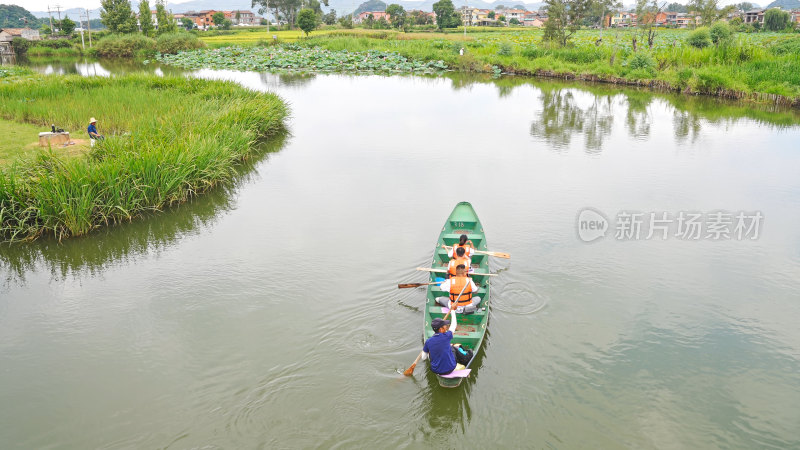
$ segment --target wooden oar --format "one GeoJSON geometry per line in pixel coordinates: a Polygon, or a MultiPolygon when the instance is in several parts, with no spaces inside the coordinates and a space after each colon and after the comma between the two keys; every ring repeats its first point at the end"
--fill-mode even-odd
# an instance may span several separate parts
{"type": "Polygon", "coordinates": [[[398,289],[411,288],[419,287],[423,286],[440,284],[442,282],[431,282],[429,283],[414,283],[398,284],[398,289]]]}
{"type": "MultiPolygon", "coordinates": [[[[437,273],[447,273],[447,269],[437,269],[429,268],[417,267],[416,270],[421,271],[425,271],[437,273]]],[[[497,274],[483,273],[476,272],[472,272],[467,275],[488,276],[497,276],[497,274]]]]}
{"type": "MultiPolygon", "coordinates": [[[[474,253],[487,255],[490,256],[508,259],[510,259],[510,254],[502,252],[486,251],[474,250],[474,253]]],[[[453,248],[450,246],[442,245],[443,248],[448,249],[453,248]]]]}
{"type": "Polygon", "coordinates": [[[403,372],[403,375],[408,376],[414,375],[413,374],[414,370],[421,357],[422,357],[423,351],[421,351],[415,360],[410,367],[403,372]]]}

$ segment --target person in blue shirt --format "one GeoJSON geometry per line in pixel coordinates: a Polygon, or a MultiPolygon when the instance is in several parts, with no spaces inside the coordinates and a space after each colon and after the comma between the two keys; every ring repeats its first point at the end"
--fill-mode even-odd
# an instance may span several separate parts
{"type": "Polygon", "coordinates": [[[457,325],[456,312],[452,312],[452,329],[450,329],[451,322],[440,318],[433,319],[431,325],[436,334],[427,339],[424,345],[422,353],[422,359],[431,358],[430,370],[440,375],[448,374],[456,370],[464,369],[463,365],[457,363],[455,357],[455,349],[451,342],[453,338],[453,333],[456,329],[457,325]]]}
{"type": "Polygon", "coordinates": [[[104,136],[99,134],[96,127],[96,120],[93,116],[90,120],[90,123],[87,129],[87,132],[90,138],[91,142],[91,146],[94,146],[96,140],[103,140],[104,136]]]}

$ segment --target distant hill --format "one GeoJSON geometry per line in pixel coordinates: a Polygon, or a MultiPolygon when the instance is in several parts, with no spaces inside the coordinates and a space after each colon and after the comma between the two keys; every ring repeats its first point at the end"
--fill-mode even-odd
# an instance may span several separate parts
{"type": "Polygon", "coordinates": [[[800,9],[800,0],[775,0],[767,6],[767,9],[775,7],[779,7],[785,10],[800,9]]]}
{"type": "Polygon", "coordinates": [[[357,7],[353,14],[356,15],[360,14],[361,12],[372,11],[386,11],[387,4],[380,0],[368,0],[357,7]]]}
{"type": "Polygon", "coordinates": [[[41,21],[21,6],[0,4],[0,28],[18,28],[29,27],[37,30],[41,25],[41,21]]]}

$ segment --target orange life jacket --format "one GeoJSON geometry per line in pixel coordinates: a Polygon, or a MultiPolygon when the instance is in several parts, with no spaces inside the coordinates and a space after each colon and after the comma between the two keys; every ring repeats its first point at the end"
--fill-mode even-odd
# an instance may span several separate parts
{"type": "Polygon", "coordinates": [[[448,274],[453,278],[456,274],[456,267],[462,263],[468,271],[469,271],[471,262],[469,258],[463,257],[465,258],[457,258],[451,259],[448,265],[448,274]]]}
{"type": "Polygon", "coordinates": [[[456,251],[459,247],[463,247],[465,251],[465,257],[469,257],[471,256],[471,252],[473,249],[473,247],[470,240],[464,245],[460,245],[459,243],[455,243],[452,248],[453,254],[452,252],[453,258],[457,257],[456,251]]]}
{"type": "Polygon", "coordinates": [[[465,276],[463,277],[454,277],[450,279],[450,298],[451,302],[455,301],[458,297],[458,301],[455,306],[464,306],[472,303],[472,296],[473,294],[471,284],[471,279],[465,276]],[[459,292],[462,295],[459,297],[459,292]]]}

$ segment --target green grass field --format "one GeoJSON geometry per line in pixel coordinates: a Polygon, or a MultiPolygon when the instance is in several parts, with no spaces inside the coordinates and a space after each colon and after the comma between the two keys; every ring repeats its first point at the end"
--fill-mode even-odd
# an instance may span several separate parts
{"type": "Polygon", "coordinates": [[[184,200],[236,177],[236,167],[256,155],[258,140],[283,132],[288,109],[276,95],[249,91],[234,83],[189,78],[138,74],[117,77],[43,76],[17,69],[0,73],[0,122],[6,130],[14,130],[16,138],[4,146],[3,155],[23,159],[22,163],[0,167],[0,239],[12,240],[33,239],[45,234],[60,238],[85,234],[101,226],[126,221],[184,200]],[[55,123],[68,130],[82,130],[91,115],[96,117],[105,141],[83,156],[68,155],[59,149],[36,151],[27,149],[30,135],[55,123]],[[27,151],[33,152],[33,158],[25,160],[27,151]]]}
{"type": "Polygon", "coordinates": [[[46,128],[39,126],[0,119],[0,152],[0,166],[4,166],[9,164],[16,160],[31,158],[38,150],[38,133],[42,131],[46,131],[46,128]]]}

